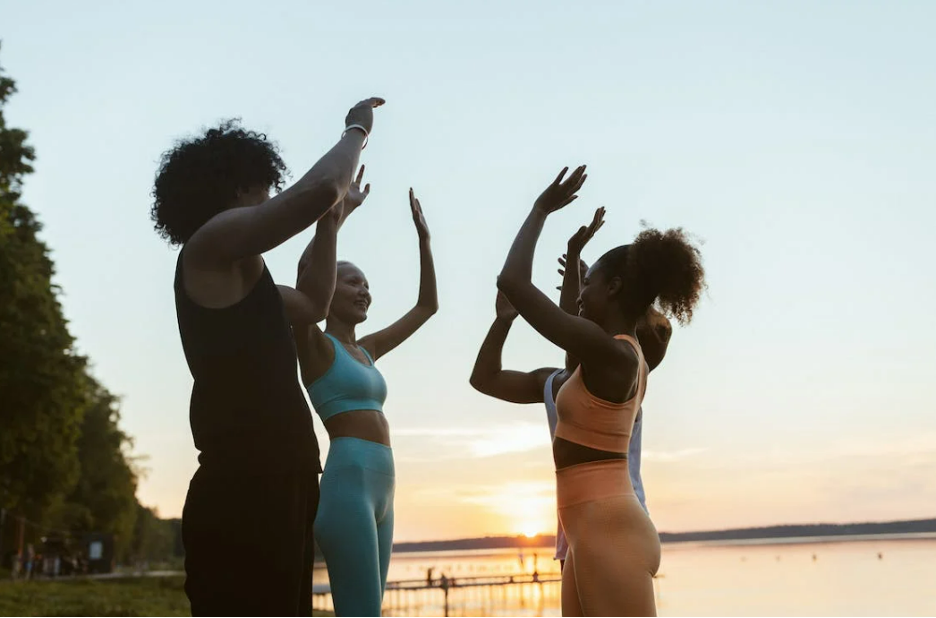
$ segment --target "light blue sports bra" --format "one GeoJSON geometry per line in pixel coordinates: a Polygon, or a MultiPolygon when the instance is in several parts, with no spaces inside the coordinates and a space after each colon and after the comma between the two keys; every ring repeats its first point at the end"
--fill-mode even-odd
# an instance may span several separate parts
{"type": "Polygon", "coordinates": [[[324,421],[340,413],[356,410],[374,410],[382,412],[382,407],[387,395],[386,382],[365,349],[359,346],[371,364],[366,365],[355,359],[337,339],[327,333],[324,335],[331,340],[334,348],[334,361],[325,374],[306,387],[311,401],[315,410],[324,421]]]}

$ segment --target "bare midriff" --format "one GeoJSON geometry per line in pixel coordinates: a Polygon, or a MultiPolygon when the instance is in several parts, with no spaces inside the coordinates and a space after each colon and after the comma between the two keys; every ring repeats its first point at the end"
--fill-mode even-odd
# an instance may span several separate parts
{"type": "Polygon", "coordinates": [[[351,437],[390,446],[389,424],[383,413],[375,410],[355,410],[337,414],[324,422],[327,431],[331,439],[342,437],[351,437]]]}

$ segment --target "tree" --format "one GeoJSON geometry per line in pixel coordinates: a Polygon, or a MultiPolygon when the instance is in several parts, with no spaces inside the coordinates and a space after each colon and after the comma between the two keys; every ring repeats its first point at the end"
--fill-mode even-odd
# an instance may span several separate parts
{"type": "Polygon", "coordinates": [[[175,522],[171,520],[161,520],[153,509],[138,505],[137,515],[134,533],[133,546],[131,552],[132,556],[136,561],[155,562],[166,562],[175,557],[175,549],[177,532],[175,522]]]}
{"type": "Polygon", "coordinates": [[[85,358],[77,354],[57,297],[58,289],[52,282],[54,270],[47,246],[38,238],[41,225],[29,208],[19,202],[23,177],[31,172],[35,153],[27,143],[28,134],[23,130],[7,127],[2,107],[16,91],[15,82],[6,76],[0,67],[0,395],[0,506],[40,522],[50,506],[74,485],[78,472],[77,441],[84,412],[89,402],[84,389],[85,358]]]}
{"type": "Polygon", "coordinates": [[[49,521],[53,527],[69,530],[76,537],[89,532],[105,532],[115,535],[115,554],[121,558],[127,557],[131,547],[138,506],[135,497],[137,478],[131,465],[128,451],[133,442],[118,426],[119,420],[118,399],[88,375],[86,392],[89,399],[80,428],[80,434],[77,442],[79,469],[77,481],[62,506],[56,510],[58,516],[49,521]]]}
{"type": "Polygon", "coordinates": [[[0,66],[0,508],[16,516],[0,527],[0,540],[8,552],[17,533],[8,523],[25,518],[40,525],[31,527],[25,540],[34,540],[42,529],[51,529],[78,540],[88,531],[114,534],[115,553],[118,558],[161,559],[172,557],[176,533],[173,522],[161,520],[136,500],[137,475],[129,451],[133,442],[119,427],[118,399],[90,375],[86,359],[77,353],[58,299],[59,288],[53,283],[54,267],[47,246],[38,238],[42,227],[30,209],[20,202],[23,177],[33,172],[35,153],[24,130],[7,127],[3,112],[4,103],[16,92],[15,82],[4,74],[0,66]]]}

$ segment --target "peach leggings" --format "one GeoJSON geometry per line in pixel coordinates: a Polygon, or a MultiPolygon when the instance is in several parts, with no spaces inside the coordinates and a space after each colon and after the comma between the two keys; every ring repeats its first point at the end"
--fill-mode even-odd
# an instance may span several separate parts
{"type": "Polygon", "coordinates": [[[656,611],[652,578],[660,567],[661,551],[657,530],[641,506],[632,488],[626,458],[576,465],[557,471],[557,499],[560,520],[570,546],[562,577],[561,603],[563,616],[656,616],[656,611]]]}

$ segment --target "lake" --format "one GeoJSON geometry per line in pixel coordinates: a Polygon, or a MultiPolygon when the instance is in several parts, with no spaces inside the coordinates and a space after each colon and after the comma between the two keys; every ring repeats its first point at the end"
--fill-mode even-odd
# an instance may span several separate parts
{"type": "MultiPolygon", "coordinates": [[[[936,616],[936,534],[917,534],[735,542],[664,544],[661,568],[656,581],[658,613],[662,616],[936,616]]],[[[394,554],[390,569],[389,581],[426,579],[428,569],[433,568],[433,577],[463,578],[537,572],[544,576],[558,573],[558,563],[552,560],[551,547],[537,550],[488,550],[394,554]]],[[[449,591],[449,616],[560,616],[559,583],[547,583],[477,588],[456,588],[449,591]]],[[[418,591],[390,592],[386,595],[384,615],[440,616],[444,614],[444,595],[440,589],[418,591]]],[[[316,569],[316,583],[328,581],[324,569],[316,569]]]]}

